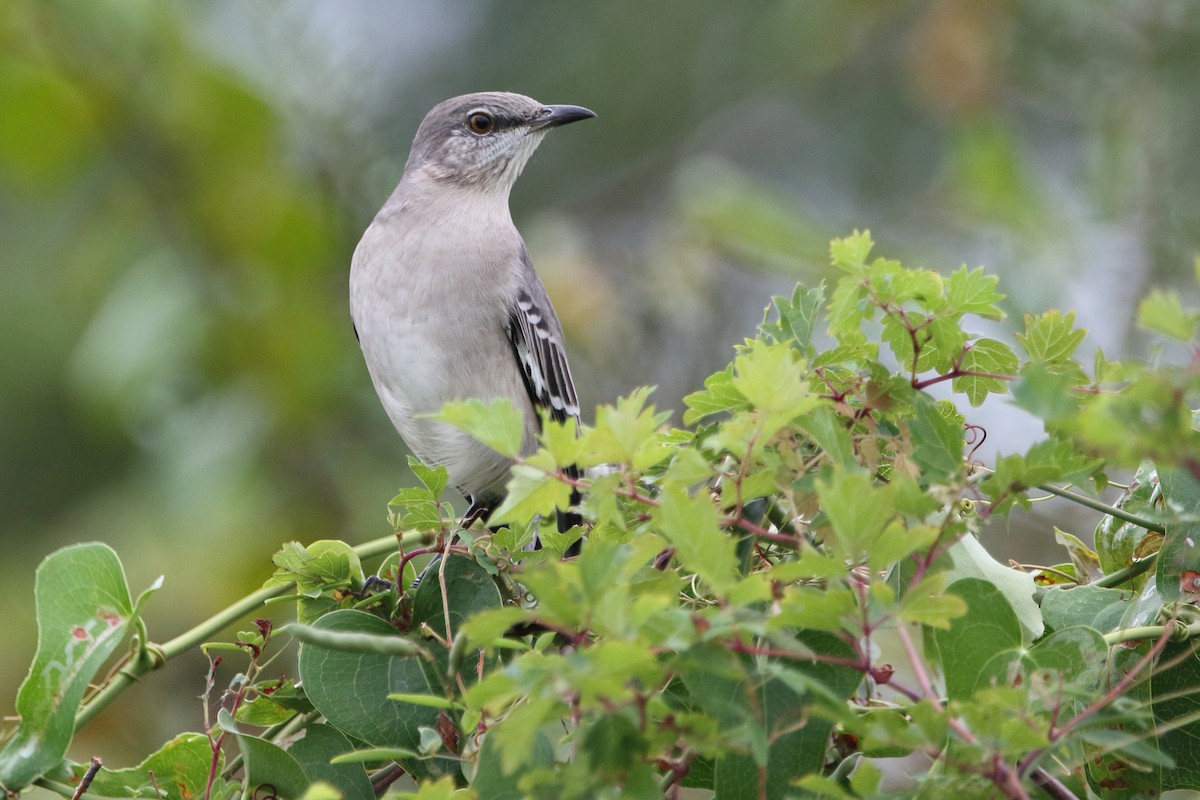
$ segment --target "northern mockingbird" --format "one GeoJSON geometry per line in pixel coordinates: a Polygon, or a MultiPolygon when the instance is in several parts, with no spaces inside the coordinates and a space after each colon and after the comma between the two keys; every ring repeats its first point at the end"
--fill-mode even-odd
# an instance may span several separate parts
{"type": "MultiPolygon", "coordinates": [[[[571,105],[545,105],[519,94],[492,92],[459,96],[438,104],[425,117],[416,134],[402,178],[359,242],[349,271],[351,318],[375,388],[389,417],[414,454],[427,464],[445,466],[451,482],[471,503],[463,524],[485,516],[503,499],[512,462],[455,427],[426,417],[452,400],[508,398],[525,416],[523,452],[534,451],[542,409],[558,420],[579,417],[579,407],[564,349],[561,325],[510,215],[508,200],[511,187],[546,133],[554,127],[596,116],[591,110],[571,105]]],[[[560,531],[578,520],[559,514],[560,531]]]]}

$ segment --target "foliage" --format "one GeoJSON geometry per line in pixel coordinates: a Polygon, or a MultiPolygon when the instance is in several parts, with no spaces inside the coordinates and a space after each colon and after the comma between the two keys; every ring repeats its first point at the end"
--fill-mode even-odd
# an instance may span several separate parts
{"type": "Polygon", "coordinates": [[[469,402],[447,407],[442,416],[517,459],[507,501],[490,520],[501,528],[459,531],[440,500],[446,473],[413,463],[422,484],[392,502],[397,537],[355,548],[336,541],[283,547],[267,587],[171,643],[150,645],[113,551],[93,543],[56,552],[39,569],[37,591],[40,648],[17,703],[22,719],[0,755],[0,784],[15,792],[35,782],[70,794],[86,767],[62,761],[73,732],[138,676],[200,643],[227,622],[287,593],[296,600],[296,621],[278,629],[264,618],[231,643],[211,643],[205,730],[179,735],[139,767],[89,776],[93,796],[229,797],[246,790],[286,797],[677,797],[683,787],[712,790],[719,797],[1028,796],[1037,786],[1055,796],[1136,797],[1200,785],[1192,743],[1200,734],[1197,596],[1200,592],[1200,459],[1191,407],[1200,389],[1194,340],[1197,315],[1176,296],[1154,292],[1140,306],[1143,327],[1185,341],[1194,358],[1182,367],[1113,363],[1098,355],[1089,374],[1074,356],[1083,337],[1071,314],[1027,315],[1011,346],[963,327],[972,318],[1003,319],[996,278],[965,267],[946,276],[871,257],[870,236],[857,233],[832,245],[839,281],[778,298],[756,336],[686,401],[685,428],[669,427],[642,389],[597,412],[596,424],[579,432],[547,420],[538,452],[521,457],[510,405],[469,402]],[[1049,493],[1065,496],[1099,513],[1094,550],[1062,531],[1068,563],[1022,571],[995,561],[976,539],[980,523],[1049,493]],[[971,409],[1011,388],[1014,401],[1046,422],[1046,438],[985,468],[965,446],[980,437],[971,409]],[[583,490],[588,541],[579,558],[561,560],[580,530],[559,535],[548,522],[573,489],[583,490]],[[82,692],[127,631],[134,631],[128,658],[81,707],[82,692]],[[300,641],[298,682],[267,672],[281,635],[300,641]],[[216,652],[233,650],[248,664],[221,697],[213,698],[216,652]],[[1116,469],[1138,470],[1115,505],[1098,499],[1116,469]],[[921,765],[900,780],[886,761],[903,755],[921,765]],[[390,552],[374,579],[366,579],[361,561],[390,552]],[[394,782],[405,774],[420,785],[408,796],[394,782]],[[963,404],[930,395],[939,383],[963,404]]]}

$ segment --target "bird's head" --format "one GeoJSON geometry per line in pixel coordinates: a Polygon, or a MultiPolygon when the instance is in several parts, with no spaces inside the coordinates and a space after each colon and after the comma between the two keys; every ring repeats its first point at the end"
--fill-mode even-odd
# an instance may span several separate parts
{"type": "Polygon", "coordinates": [[[405,172],[408,178],[450,183],[465,188],[508,191],[545,134],[553,127],[596,116],[591,110],[574,105],[544,105],[524,95],[500,92],[489,92],[459,96],[445,101],[434,107],[424,118],[415,137],[405,172]]]}

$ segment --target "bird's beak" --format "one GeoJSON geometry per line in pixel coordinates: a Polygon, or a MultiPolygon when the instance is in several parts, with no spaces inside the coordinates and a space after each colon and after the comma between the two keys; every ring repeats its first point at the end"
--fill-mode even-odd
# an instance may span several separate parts
{"type": "Polygon", "coordinates": [[[545,107],[538,117],[533,120],[530,125],[530,132],[558,126],[585,119],[596,117],[595,113],[589,109],[573,105],[551,105],[545,107]]]}

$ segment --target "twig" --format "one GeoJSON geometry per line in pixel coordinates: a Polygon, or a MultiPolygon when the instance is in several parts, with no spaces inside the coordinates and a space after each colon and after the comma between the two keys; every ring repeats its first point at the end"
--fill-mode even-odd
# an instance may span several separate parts
{"type": "Polygon", "coordinates": [[[1165,527],[1160,523],[1131,514],[1119,508],[1098,501],[1084,495],[1047,484],[1040,484],[1037,488],[1055,495],[1072,501],[1096,511],[1133,524],[1154,532],[1165,533],[1165,527]]]}
{"type": "Polygon", "coordinates": [[[81,778],[77,787],[70,800],[80,800],[90,785],[102,766],[101,758],[93,756],[87,769],[81,778]]]}

